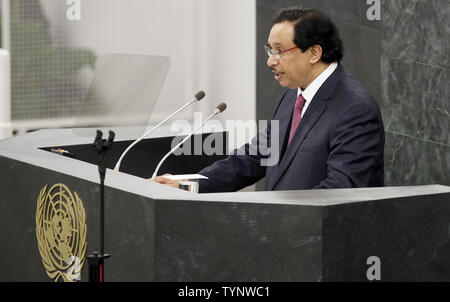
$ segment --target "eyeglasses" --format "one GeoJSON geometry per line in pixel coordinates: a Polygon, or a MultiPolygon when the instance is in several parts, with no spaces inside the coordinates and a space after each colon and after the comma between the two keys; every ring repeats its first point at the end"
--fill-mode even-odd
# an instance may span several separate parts
{"type": "Polygon", "coordinates": [[[280,55],[284,53],[292,50],[298,48],[298,46],[295,46],[291,48],[284,50],[282,50],[278,51],[273,49],[270,45],[271,44],[266,44],[264,47],[266,52],[269,57],[272,55],[274,58],[274,59],[278,60],[280,59],[280,55]]]}

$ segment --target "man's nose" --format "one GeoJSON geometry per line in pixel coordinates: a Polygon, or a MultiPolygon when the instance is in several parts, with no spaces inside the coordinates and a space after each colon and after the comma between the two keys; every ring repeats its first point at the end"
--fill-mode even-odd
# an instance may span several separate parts
{"type": "Polygon", "coordinates": [[[267,66],[272,67],[276,66],[277,64],[278,66],[279,61],[275,59],[273,55],[270,55],[268,58],[267,62],[267,66]]]}

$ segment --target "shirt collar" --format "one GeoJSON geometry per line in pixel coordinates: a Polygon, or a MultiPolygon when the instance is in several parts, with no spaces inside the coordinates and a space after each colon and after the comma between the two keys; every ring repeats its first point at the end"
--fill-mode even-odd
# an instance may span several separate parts
{"type": "Polygon", "coordinates": [[[304,98],[307,104],[308,103],[309,103],[323,84],[328,78],[335,70],[337,68],[338,64],[337,62],[333,62],[318,76],[307,86],[305,90],[302,90],[299,86],[298,90],[297,95],[297,98],[301,93],[304,98]]]}

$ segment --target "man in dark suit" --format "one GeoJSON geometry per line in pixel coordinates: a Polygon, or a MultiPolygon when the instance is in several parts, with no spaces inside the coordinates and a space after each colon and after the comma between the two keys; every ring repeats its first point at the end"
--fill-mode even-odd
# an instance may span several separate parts
{"type": "MultiPolygon", "coordinates": [[[[207,176],[209,180],[200,180],[199,192],[226,192],[237,191],[266,177],[266,190],[294,190],[324,188],[341,188],[383,186],[384,162],[384,129],[381,114],[377,104],[362,85],[339,63],[343,56],[342,44],[335,26],[329,18],[319,11],[311,9],[292,8],[282,10],[276,18],[265,47],[269,57],[267,63],[280,85],[288,88],[278,105],[270,123],[259,138],[254,139],[225,159],[216,162],[198,173],[207,176]],[[275,134],[280,157],[275,164],[267,165],[262,164],[268,156],[266,152],[249,152],[253,150],[261,151],[261,145],[269,146],[275,134]],[[273,127],[275,121],[279,127],[273,127]]],[[[158,177],[155,181],[177,186],[162,177],[158,177]]]]}

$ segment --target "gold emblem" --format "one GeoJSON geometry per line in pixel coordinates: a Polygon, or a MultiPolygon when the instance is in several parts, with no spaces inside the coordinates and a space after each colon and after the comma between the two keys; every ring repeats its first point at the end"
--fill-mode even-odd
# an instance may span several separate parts
{"type": "Polygon", "coordinates": [[[37,200],[36,221],[36,232],[39,250],[43,264],[49,277],[55,281],[64,281],[66,282],[79,280],[80,273],[84,263],[87,242],[86,239],[86,228],[85,213],[82,202],[75,192],[72,193],[65,184],[55,184],[47,191],[48,184],[41,190],[37,200]]]}

